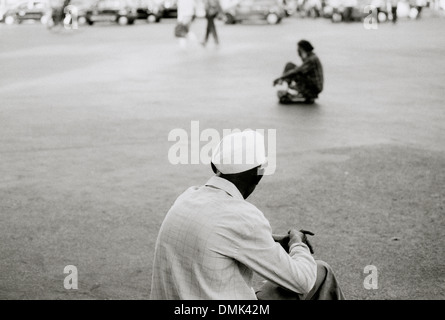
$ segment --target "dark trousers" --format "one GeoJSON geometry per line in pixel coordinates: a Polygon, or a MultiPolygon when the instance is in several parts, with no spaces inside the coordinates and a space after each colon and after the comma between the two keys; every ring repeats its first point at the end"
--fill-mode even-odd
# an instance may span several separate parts
{"type": "MultiPolygon", "coordinates": [[[[298,74],[287,77],[282,80],[286,81],[289,85],[289,87],[296,90],[300,93],[306,98],[313,99],[317,98],[320,91],[314,81],[306,76],[302,74],[298,73],[298,74]]],[[[288,62],[285,66],[283,74],[297,67],[294,63],[288,62]]]]}
{"type": "Polygon", "coordinates": [[[215,24],[214,22],[215,16],[206,16],[207,22],[206,34],[205,36],[204,43],[207,43],[208,39],[210,34],[212,34],[214,38],[216,44],[219,44],[219,42],[215,24]]]}
{"type": "Polygon", "coordinates": [[[392,6],[391,9],[392,18],[392,22],[395,23],[397,22],[397,6],[392,6]]]}
{"type": "Polygon", "coordinates": [[[418,15],[417,13],[416,19],[420,19],[421,15],[421,12],[423,7],[421,6],[416,6],[416,7],[418,11],[418,15]]]}
{"type": "Polygon", "coordinates": [[[345,300],[343,293],[338,284],[332,269],[326,262],[317,259],[317,276],[315,284],[311,291],[306,294],[300,294],[284,289],[273,283],[268,281],[256,292],[258,300],[345,300]]]}
{"type": "Polygon", "coordinates": [[[343,18],[345,22],[351,22],[353,20],[352,15],[353,11],[353,7],[346,7],[343,14],[343,18]]]}

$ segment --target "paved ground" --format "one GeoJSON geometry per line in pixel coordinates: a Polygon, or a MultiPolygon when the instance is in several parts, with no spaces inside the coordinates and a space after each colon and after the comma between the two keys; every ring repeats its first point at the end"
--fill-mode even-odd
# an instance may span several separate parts
{"type": "MultiPolygon", "coordinates": [[[[174,20],[124,27],[109,25],[85,26],[76,32],[55,34],[38,25],[0,26],[0,299],[145,299],[149,297],[153,250],[157,232],[163,217],[177,195],[190,185],[204,183],[211,173],[206,165],[170,165],[167,156],[172,143],[168,141],[169,131],[181,127],[189,133],[192,119],[199,121],[200,129],[215,128],[222,134],[223,129],[277,129],[277,168],[274,175],[266,177],[249,200],[264,212],[276,232],[285,232],[290,225],[296,224],[316,232],[313,242],[317,257],[330,263],[336,271],[347,297],[351,299],[444,299],[445,115],[445,46],[444,19],[434,18],[381,25],[378,30],[365,30],[361,24],[332,24],[328,21],[291,18],[276,26],[252,25],[218,26],[222,44],[219,49],[191,45],[182,51],[173,36],[174,20]],[[296,61],[295,42],[302,38],[311,40],[324,64],[327,86],[315,106],[278,106],[271,83],[286,61],[296,61]],[[77,266],[79,273],[79,290],[65,291],[63,268],[71,264],[77,266]],[[366,265],[376,265],[378,272],[378,290],[366,290],[363,285],[366,265]]],[[[205,21],[198,20],[192,29],[201,39],[205,21]]]]}

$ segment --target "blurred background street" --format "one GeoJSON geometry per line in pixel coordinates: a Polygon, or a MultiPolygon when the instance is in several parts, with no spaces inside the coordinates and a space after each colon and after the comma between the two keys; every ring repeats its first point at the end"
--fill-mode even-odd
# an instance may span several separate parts
{"type": "Polygon", "coordinates": [[[167,157],[173,142],[167,140],[170,130],[181,128],[190,133],[191,121],[199,121],[200,130],[215,128],[222,134],[223,129],[277,129],[277,168],[275,174],[265,177],[249,200],[265,213],[276,233],[285,233],[291,224],[314,231],[313,243],[316,257],[332,265],[348,299],[444,299],[445,197],[445,19],[426,8],[421,19],[400,18],[397,24],[380,23],[377,30],[367,30],[362,22],[335,23],[330,19],[312,19],[293,15],[274,25],[250,22],[232,25],[216,21],[221,44],[217,49],[211,41],[205,49],[198,42],[204,37],[205,19],[197,18],[190,28],[198,40],[181,47],[173,33],[176,20],[168,17],[157,23],[141,21],[125,26],[111,23],[83,24],[76,30],[48,30],[42,23],[0,24],[0,299],[148,299],[150,292],[151,272],[156,236],[164,216],[177,196],[190,186],[205,183],[212,173],[207,165],[171,165],[167,157]],[[314,105],[279,105],[272,83],[288,60],[297,62],[296,43],[300,38],[311,41],[324,66],[325,88],[314,105]],[[79,289],[70,291],[63,288],[65,265],[76,265],[79,271],[79,289]],[[379,272],[379,288],[367,291],[363,285],[366,265],[375,265],[379,272]]]}

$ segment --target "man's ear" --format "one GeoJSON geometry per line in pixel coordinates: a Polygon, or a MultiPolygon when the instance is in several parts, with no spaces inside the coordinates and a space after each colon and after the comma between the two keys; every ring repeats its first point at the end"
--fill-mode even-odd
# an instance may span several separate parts
{"type": "Polygon", "coordinates": [[[216,175],[218,171],[214,164],[211,162],[211,166],[212,170],[216,175]]]}

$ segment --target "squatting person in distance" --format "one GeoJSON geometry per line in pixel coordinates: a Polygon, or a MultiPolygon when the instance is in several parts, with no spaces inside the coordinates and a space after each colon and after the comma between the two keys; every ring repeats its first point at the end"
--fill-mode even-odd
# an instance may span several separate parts
{"type": "Polygon", "coordinates": [[[310,42],[306,40],[302,40],[297,43],[297,51],[303,63],[299,66],[291,62],[287,63],[281,76],[274,80],[273,85],[278,85],[284,82],[288,86],[287,90],[279,90],[277,93],[280,103],[314,103],[315,100],[322,91],[324,82],[323,67],[317,55],[313,52],[314,48],[310,42]]]}
{"type": "Polygon", "coordinates": [[[151,291],[151,299],[186,299],[245,300],[268,299],[343,299],[343,294],[329,265],[321,261],[315,261],[306,242],[306,235],[297,228],[291,229],[286,237],[274,240],[269,222],[260,210],[245,200],[255,189],[262,178],[267,161],[265,152],[264,137],[258,132],[248,130],[224,136],[212,156],[211,166],[215,174],[202,186],[191,187],[178,197],[166,215],[160,229],[156,242],[151,291]],[[258,291],[252,288],[253,272],[268,280],[258,291]]]}

